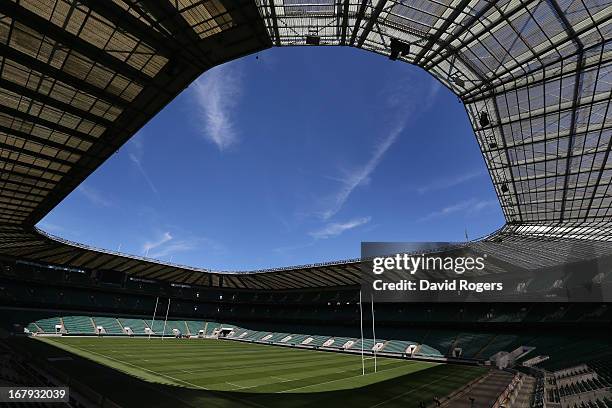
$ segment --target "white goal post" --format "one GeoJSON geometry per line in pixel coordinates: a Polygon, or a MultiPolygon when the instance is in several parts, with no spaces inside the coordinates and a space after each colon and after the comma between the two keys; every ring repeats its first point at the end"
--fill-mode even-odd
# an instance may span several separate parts
{"type": "Polygon", "coordinates": [[[363,319],[362,293],[360,290],[359,295],[360,323],[361,343],[361,349],[362,371],[362,375],[365,375],[365,360],[374,359],[374,372],[377,373],[377,353],[375,328],[375,317],[374,304],[373,293],[371,296],[371,304],[372,326],[372,331],[374,343],[374,347],[371,351],[373,352],[373,357],[365,357],[364,352],[364,342],[363,319]]]}

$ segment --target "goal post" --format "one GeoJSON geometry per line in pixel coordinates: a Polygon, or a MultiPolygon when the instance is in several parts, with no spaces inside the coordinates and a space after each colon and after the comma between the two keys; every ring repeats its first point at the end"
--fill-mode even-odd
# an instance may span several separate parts
{"type": "Polygon", "coordinates": [[[162,335],[161,339],[163,340],[164,339],[167,322],[171,300],[172,299],[168,298],[168,302],[167,311],[165,317],[164,324],[163,328],[162,335]]]}
{"type": "Polygon", "coordinates": [[[373,344],[374,363],[374,371],[376,374],[377,370],[377,346],[375,328],[375,316],[374,305],[373,292],[371,295],[371,306],[372,322],[373,344]]]}
{"type": "Polygon", "coordinates": [[[360,290],[359,297],[360,325],[361,343],[361,351],[362,371],[362,375],[365,375],[365,361],[373,359],[374,361],[374,372],[377,373],[377,347],[375,325],[375,311],[373,293],[371,297],[371,306],[372,328],[373,342],[372,353],[373,357],[365,357],[364,342],[363,315],[363,304],[362,293],[360,290]]]}
{"type": "Polygon", "coordinates": [[[155,320],[156,312],[158,305],[159,299],[159,295],[156,299],[156,301],[153,316],[151,326],[148,335],[149,340],[150,340],[155,320]]]}
{"type": "Polygon", "coordinates": [[[362,297],[362,293],[360,290],[359,295],[359,302],[360,318],[360,322],[361,344],[361,351],[362,371],[362,375],[365,375],[365,370],[364,349],[364,344],[363,323],[363,318],[362,297]]]}

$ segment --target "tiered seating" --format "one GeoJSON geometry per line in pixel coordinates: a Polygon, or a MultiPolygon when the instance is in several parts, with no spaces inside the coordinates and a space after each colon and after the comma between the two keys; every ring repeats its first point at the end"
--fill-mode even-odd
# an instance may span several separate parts
{"type": "Polygon", "coordinates": [[[608,358],[606,359],[598,359],[588,362],[589,367],[591,367],[598,375],[599,380],[603,382],[607,386],[612,386],[612,359],[608,358]]]}
{"type": "Polygon", "coordinates": [[[124,334],[121,326],[116,318],[104,317],[93,317],[94,322],[96,326],[102,326],[105,330],[107,334],[124,334]]]}
{"type": "Polygon", "coordinates": [[[449,354],[451,347],[454,343],[457,336],[457,332],[444,331],[430,330],[425,336],[421,343],[428,346],[438,351],[443,355],[449,354]]]}
{"type": "Polygon", "coordinates": [[[356,339],[347,337],[334,337],[334,341],[330,347],[337,348],[342,348],[343,345],[349,341],[356,341],[356,339]]]}
{"type": "Polygon", "coordinates": [[[241,328],[234,328],[234,332],[232,336],[232,338],[238,338],[242,339],[244,337],[240,337],[245,333],[247,333],[248,335],[249,330],[241,328]]]}
{"type": "Polygon", "coordinates": [[[92,322],[90,317],[84,316],[64,316],[63,319],[64,327],[69,334],[94,334],[95,330],[92,322]]]}
{"type": "Polygon", "coordinates": [[[544,381],[544,377],[541,376],[536,378],[536,380],[532,398],[531,408],[541,408],[544,406],[545,390],[544,381]]]}
{"type": "Polygon", "coordinates": [[[425,344],[420,345],[420,349],[417,354],[425,356],[434,357],[441,357],[443,356],[441,352],[425,344]]]}
{"type": "Polygon", "coordinates": [[[563,386],[558,388],[561,399],[566,396],[587,392],[602,388],[600,383],[597,383],[591,380],[580,380],[568,385],[563,386]]]}
{"type": "Polygon", "coordinates": [[[200,330],[203,330],[206,324],[202,321],[186,321],[189,331],[190,334],[194,336],[198,335],[200,330]]]}
{"type": "Polygon", "coordinates": [[[38,331],[38,327],[33,323],[29,323],[27,326],[28,330],[32,333],[37,333],[38,331]]]}
{"type": "Polygon", "coordinates": [[[290,334],[286,333],[271,333],[272,335],[272,337],[265,341],[267,341],[273,343],[279,342],[284,338],[290,334]]]}
{"type": "Polygon", "coordinates": [[[118,320],[124,328],[126,327],[130,327],[134,334],[145,334],[145,326],[146,328],[145,322],[141,319],[119,318],[118,320]]]}
{"type": "Polygon", "coordinates": [[[262,332],[258,332],[260,333],[255,336],[254,336],[252,340],[255,341],[267,342],[271,341],[268,339],[275,334],[273,333],[264,331],[262,332]]]}
{"type": "Polygon", "coordinates": [[[58,317],[50,317],[52,318],[41,319],[36,321],[36,324],[42,329],[44,333],[54,333],[56,332],[55,327],[56,325],[61,323],[60,318],[58,317]]]}
{"type": "Polygon", "coordinates": [[[566,367],[569,365],[582,363],[595,357],[603,360],[610,359],[612,352],[606,342],[594,341],[588,338],[584,338],[571,343],[566,342],[561,338],[558,339],[546,337],[532,339],[529,344],[536,347],[535,353],[543,355],[547,355],[551,358],[538,365],[548,370],[554,370],[566,367]]]}
{"type": "Polygon", "coordinates": [[[184,321],[182,321],[168,320],[166,326],[166,333],[172,333],[173,330],[176,329],[182,334],[186,334],[186,326],[184,321]]]}
{"type": "MultiPolygon", "coordinates": [[[[147,325],[152,329],[155,334],[162,334],[162,333],[164,329],[164,321],[162,320],[154,320],[156,321],[148,320],[150,321],[146,321],[147,325]]],[[[166,333],[168,333],[168,329],[166,327],[166,333]]]]}
{"type": "Polygon", "coordinates": [[[463,357],[472,358],[481,350],[495,337],[491,334],[465,333],[460,333],[457,338],[455,343],[455,347],[461,348],[463,353],[463,357]]]}
{"type": "Polygon", "coordinates": [[[320,346],[331,337],[329,336],[325,336],[313,335],[306,338],[311,337],[314,339],[309,343],[307,344],[310,346],[320,346]]]}
{"type": "Polygon", "coordinates": [[[405,351],[411,344],[415,344],[414,342],[408,341],[394,340],[390,340],[392,341],[387,342],[384,347],[381,351],[383,352],[390,353],[396,353],[401,354],[405,353],[405,351]]]}
{"type": "Polygon", "coordinates": [[[207,322],[206,326],[206,330],[205,334],[208,335],[212,335],[214,331],[215,330],[221,327],[221,324],[217,322],[207,322]]]}
{"type": "Polygon", "coordinates": [[[259,339],[264,336],[267,332],[253,331],[248,331],[246,336],[242,337],[243,338],[241,339],[254,341],[259,339]]]}
{"type": "Polygon", "coordinates": [[[496,335],[494,339],[489,342],[483,349],[474,356],[477,358],[488,358],[493,355],[500,351],[506,351],[511,352],[517,347],[511,347],[517,340],[518,336],[512,335],[496,335]]]}
{"type": "MultiPolygon", "coordinates": [[[[370,339],[367,338],[363,339],[363,347],[364,351],[371,351],[375,344],[373,339],[370,339]]],[[[351,348],[353,350],[361,350],[362,346],[362,342],[359,338],[351,348]]]]}
{"type": "MultiPolygon", "coordinates": [[[[447,330],[387,329],[383,328],[381,335],[394,340],[376,339],[377,343],[386,343],[380,352],[403,354],[411,344],[418,345],[417,355],[433,357],[442,357],[450,352],[454,346],[463,349],[463,357],[484,359],[501,350],[512,351],[519,345],[532,346],[537,349],[526,357],[528,358],[538,355],[550,355],[551,359],[537,364],[549,370],[561,363],[567,366],[568,358],[584,360],[584,356],[597,357],[604,361],[612,354],[605,342],[581,339],[569,344],[566,340],[550,336],[532,336],[496,335],[488,333],[455,332],[447,330]]],[[[200,330],[205,330],[207,335],[211,335],[219,327],[234,328],[233,339],[278,343],[290,335],[290,340],[282,343],[289,345],[301,345],[308,337],[314,339],[306,345],[312,347],[320,347],[333,337],[334,342],[327,347],[340,350],[349,340],[355,342],[349,347],[351,351],[359,351],[362,347],[362,340],[355,337],[355,330],[348,328],[337,328],[328,334],[291,334],[293,330],[320,333],[314,325],[310,329],[282,324],[251,326],[244,328],[228,324],[221,324],[217,322],[170,320],[166,323],[165,336],[172,336],[173,329],[178,329],[183,334],[197,335],[200,330]]],[[[155,336],[160,336],[164,328],[164,320],[152,321],[136,318],[88,317],[89,316],[64,316],[64,326],[69,334],[94,334],[97,326],[103,326],[107,334],[122,335],[124,327],[130,327],[136,335],[146,335],[145,329],[151,325],[155,336]]],[[[60,317],[52,317],[32,323],[28,326],[32,333],[55,333],[55,325],[61,322],[60,317]]],[[[601,377],[606,384],[612,383],[612,367],[603,367],[601,377]]],[[[375,344],[373,338],[364,338],[363,343],[364,351],[371,352],[375,344]]],[[[583,384],[585,388],[602,386],[595,382],[583,384]]]]}
{"type": "Polygon", "coordinates": [[[301,334],[291,334],[291,339],[286,343],[289,344],[300,344],[306,339],[310,336],[302,334],[301,334]]]}

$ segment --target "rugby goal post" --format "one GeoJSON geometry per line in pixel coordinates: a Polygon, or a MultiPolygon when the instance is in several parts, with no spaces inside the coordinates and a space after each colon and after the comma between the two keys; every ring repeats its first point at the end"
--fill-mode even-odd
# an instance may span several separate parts
{"type": "Polygon", "coordinates": [[[364,342],[363,317],[362,293],[360,290],[359,295],[360,323],[361,343],[362,375],[365,375],[365,361],[373,359],[374,361],[374,372],[377,373],[377,351],[378,351],[376,339],[375,328],[375,315],[373,294],[371,294],[371,304],[372,326],[372,331],[374,346],[371,350],[373,357],[365,357],[364,342]]]}

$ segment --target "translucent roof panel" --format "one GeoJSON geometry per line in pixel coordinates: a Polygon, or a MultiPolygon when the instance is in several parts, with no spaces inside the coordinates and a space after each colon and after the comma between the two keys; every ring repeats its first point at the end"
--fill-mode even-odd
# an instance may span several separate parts
{"type": "Polygon", "coordinates": [[[7,0],[0,3],[0,224],[33,225],[111,155],[163,107],[204,71],[227,60],[270,45],[263,22],[253,23],[261,20],[255,4],[231,10],[221,1],[180,0],[169,2],[118,0],[101,2],[97,0],[7,0]],[[208,39],[240,44],[235,49],[219,43],[209,44],[208,39]],[[244,26],[237,28],[235,20],[244,26]]]}
{"type": "MultiPolygon", "coordinates": [[[[608,191],[611,180],[609,158],[612,116],[609,112],[612,84],[612,58],[610,39],[612,31],[612,3],[608,0],[578,1],[384,0],[333,2],[297,0],[259,0],[258,4],[267,24],[269,35],[276,45],[320,44],[354,46],[423,67],[458,95],[463,101],[494,184],[508,225],[527,226],[592,225],[593,237],[602,238],[600,224],[609,222],[611,200],[608,191]]],[[[568,227],[555,230],[558,235],[574,229],[568,227]]],[[[534,230],[517,228],[525,234],[534,230]]],[[[579,235],[584,238],[590,234],[583,231],[579,235]]]]}

